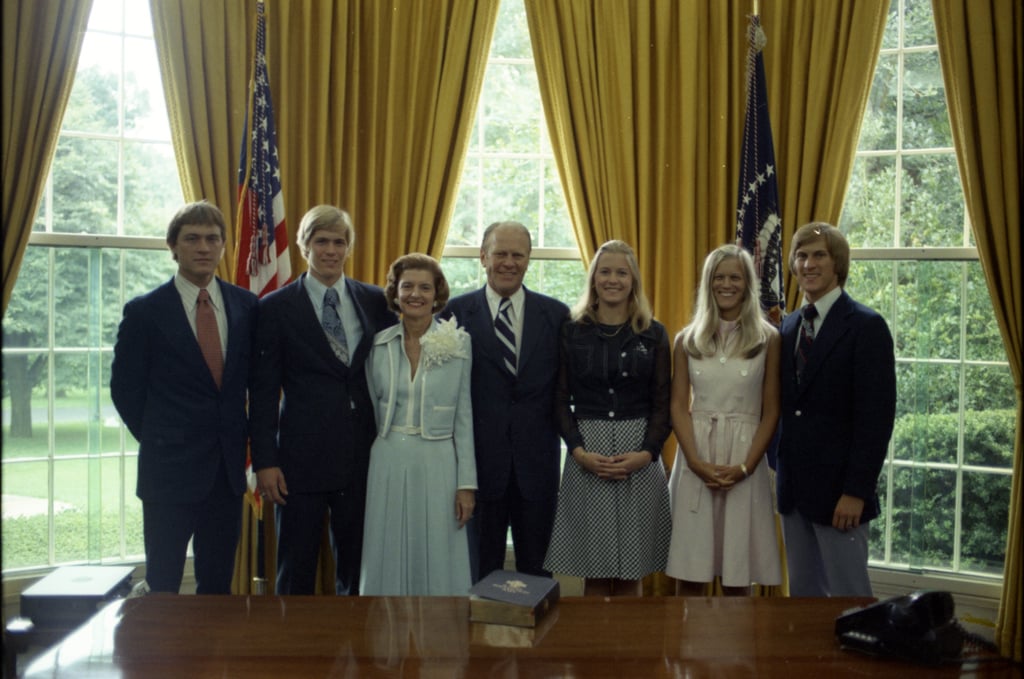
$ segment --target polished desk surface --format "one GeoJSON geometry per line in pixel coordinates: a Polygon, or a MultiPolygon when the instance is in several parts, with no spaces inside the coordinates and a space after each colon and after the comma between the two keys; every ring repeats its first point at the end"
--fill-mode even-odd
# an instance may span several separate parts
{"type": "Polygon", "coordinates": [[[361,597],[190,596],[152,595],[110,603],[60,644],[36,659],[28,668],[26,677],[121,677],[198,679],[204,677],[511,677],[788,677],[895,676],[903,677],[967,676],[1016,676],[1006,665],[934,668],[856,654],[839,648],[834,636],[834,619],[845,610],[870,603],[871,599],[693,598],[665,597],[630,598],[564,597],[535,630],[469,622],[467,598],[361,597]]]}

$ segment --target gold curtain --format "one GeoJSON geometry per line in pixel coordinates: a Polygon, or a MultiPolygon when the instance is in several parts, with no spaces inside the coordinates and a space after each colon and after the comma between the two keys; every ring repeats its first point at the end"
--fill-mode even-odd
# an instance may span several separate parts
{"type": "MultiPolygon", "coordinates": [[[[383,284],[388,266],[397,256],[414,250],[440,257],[477,104],[498,7],[498,0],[437,0],[395,5],[373,2],[311,3],[300,0],[268,0],[266,5],[268,66],[276,119],[283,195],[291,243],[303,213],[319,202],[337,205],[351,212],[357,233],[348,268],[356,278],[383,284]]],[[[205,197],[220,206],[232,225],[237,201],[237,168],[252,59],[256,3],[208,3],[195,0],[151,0],[159,57],[172,125],[172,134],[187,201],[205,197]]],[[[248,591],[253,567],[240,555],[251,554],[258,536],[247,505],[236,571],[235,591],[248,591]]],[[[267,576],[274,577],[273,511],[267,509],[264,524],[267,576]]],[[[319,588],[333,592],[333,565],[328,552],[320,564],[319,588]]],[[[294,272],[306,269],[301,255],[295,247],[289,250],[294,272]]],[[[217,272],[232,281],[235,262],[227,257],[217,272]]],[[[233,253],[235,240],[230,236],[227,251],[233,253]]]]}
{"type": "Polygon", "coordinates": [[[1002,654],[1021,662],[1024,606],[1022,599],[1022,466],[1024,426],[1022,411],[1022,325],[1021,204],[1024,182],[1021,163],[1024,156],[1024,58],[1024,10],[1017,0],[933,0],[938,46],[961,179],[977,245],[1016,388],[1016,424],[1008,534],[996,638],[1002,654]]]}
{"type": "Polygon", "coordinates": [[[66,105],[72,88],[85,29],[92,6],[92,0],[54,0],[43,2],[6,0],[3,4],[3,106],[0,118],[2,159],[3,247],[3,312],[5,312],[14,287],[56,146],[66,105]]]}

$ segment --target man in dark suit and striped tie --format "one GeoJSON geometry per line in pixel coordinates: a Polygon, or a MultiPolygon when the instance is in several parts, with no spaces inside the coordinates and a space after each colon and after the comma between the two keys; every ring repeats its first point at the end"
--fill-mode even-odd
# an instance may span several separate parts
{"type": "Polygon", "coordinates": [[[553,399],[558,372],[560,327],[568,317],[568,307],[558,300],[526,289],[523,285],[532,246],[529,230],[519,222],[495,222],[484,231],[479,258],[487,273],[487,286],[451,300],[445,311],[471,334],[473,351],[472,388],[475,444],[478,482],[477,503],[469,534],[474,580],[504,567],[508,531],[511,526],[516,571],[546,576],[543,565],[552,526],[558,489],[561,443],[554,415],[553,399]]]}
{"type": "Polygon", "coordinates": [[[241,519],[241,496],[245,489],[246,412],[251,346],[258,311],[255,294],[217,279],[214,274],[225,250],[225,221],[219,209],[203,201],[184,206],[170,222],[165,239],[179,267],[173,280],[126,304],[118,333],[111,373],[111,397],[124,423],[139,442],[137,495],[142,500],[146,569],[145,582],[151,592],[179,592],[189,539],[193,539],[194,565],[198,594],[230,594],[241,519]]]}
{"type": "Polygon", "coordinates": [[[789,261],[806,301],[800,313],[789,314],[782,325],[782,426],[777,475],[779,509],[783,522],[791,596],[872,596],[868,572],[868,522],[879,515],[880,507],[875,488],[886,455],[895,417],[896,383],[893,341],[885,320],[875,311],[853,300],[843,289],[849,269],[850,248],[843,234],[832,225],[816,222],[801,227],[793,237],[789,261]]]}

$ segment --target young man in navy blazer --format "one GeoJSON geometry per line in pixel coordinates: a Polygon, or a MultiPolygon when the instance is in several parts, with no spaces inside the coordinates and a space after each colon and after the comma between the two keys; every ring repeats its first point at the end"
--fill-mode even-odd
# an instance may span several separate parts
{"type": "Polygon", "coordinates": [[[151,592],[179,592],[188,542],[192,538],[198,594],[230,594],[241,519],[241,496],[245,489],[246,405],[252,336],[257,316],[257,298],[251,292],[223,282],[213,275],[225,249],[225,219],[218,208],[203,201],[184,206],[170,222],[165,239],[179,268],[173,280],[126,304],[116,340],[110,383],[112,400],[126,426],[139,443],[137,494],[142,501],[146,568],[145,582],[151,592]],[[208,295],[217,330],[202,347],[199,339],[205,321],[196,318],[208,295]],[[203,347],[213,354],[207,362],[203,347]]]}
{"type": "Polygon", "coordinates": [[[444,315],[454,316],[473,338],[472,396],[478,491],[474,517],[469,526],[471,561],[475,581],[504,566],[508,530],[511,525],[516,571],[538,575],[551,575],[542,568],[553,524],[559,481],[561,441],[554,415],[554,392],[558,373],[560,328],[568,317],[568,307],[558,300],[526,289],[522,282],[529,265],[532,244],[529,230],[518,222],[496,222],[485,229],[479,256],[487,276],[487,286],[450,300],[444,315]],[[509,369],[494,326],[503,298],[511,299],[511,330],[515,339],[515,372],[509,369]]]}
{"type": "Polygon", "coordinates": [[[805,304],[801,312],[788,315],[782,324],[782,426],[777,475],[779,511],[782,515],[791,596],[872,596],[867,570],[869,522],[881,513],[876,488],[895,420],[896,383],[893,341],[885,320],[876,312],[853,300],[843,289],[849,269],[850,248],[843,234],[832,225],[816,222],[801,227],[793,237],[788,263],[803,292],[805,304]]]}
{"type": "Polygon", "coordinates": [[[354,229],[348,213],[327,204],[309,209],[300,224],[296,240],[309,269],[296,281],[261,299],[250,407],[253,467],[257,475],[258,491],[276,505],[277,553],[277,594],[314,594],[317,567],[325,514],[328,520],[335,563],[335,593],[358,595],[366,484],[370,448],[375,436],[374,414],[367,387],[364,367],[375,333],[398,322],[388,306],[381,288],[345,277],[342,269],[354,243],[354,229]],[[329,315],[328,327],[342,326],[343,341],[324,327],[325,312],[329,315]],[[336,304],[329,303],[328,292],[336,297],[336,304]]]}

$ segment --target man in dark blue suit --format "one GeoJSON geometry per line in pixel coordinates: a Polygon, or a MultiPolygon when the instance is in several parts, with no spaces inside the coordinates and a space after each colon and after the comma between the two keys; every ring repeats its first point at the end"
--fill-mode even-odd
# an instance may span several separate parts
{"type": "Polygon", "coordinates": [[[111,397],[126,426],[139,443],[137,494],[142,501],[147,583],[150,592],[179,592],[189,539],[193,538],[194,566],[198,594],[230,594],[245,485],[245,455],[247,436],[246,402],[252,337],[256,323],[257,299],[254,294],[215,278],[215,270],[225,250],[225,222],[221,211],[204,201],[184,206],[170,222],[165,239],[179,267],[173,280],[126,304],[115,347],[111,377],[111,397]]]}
{"type": "Polygon", "coordinates": [[[484,231],[479,258],[487,273],[487,286],[449,301],[446,312],[471,334],[473,347],[472,396],[478,489],[475,516],[470,525],[471,560],[476,580],[504,566],[508,531],[511,526],[517,571],[537,575],[551,575],[542,568],[553,524],[558,489],[561,443],[554,415],[554,394],[558,371],[560,329],[568,316],[568,307],[558,300],[527,290],[522,283],[529,264],[532,242],[528,229],[518,222],[496,222],[484,231]],[[504,350],[495,326],[500,310],[507,306],[509,311],[502,313],[506,339],[504,350]]]}
{"type": "Polygon", "coordinates": [[[872,596],[867,570],[869,522],[881,513],[876,488],[895,420],[896,383],[893,341],[886,322],[878,313],[853,300],[843,289],[849,269],[850,249],[845,237],[833,226],[816,221],[799,229],[794,236],[788,261],[804,295],[805,304],[800,313],[789,314],[782,325],[782,427],[778,461],[778,501],[785,537],[791,596],[872,596]]]}
{"type": "Polygon", "coordinates": [[[331,541],[336,566],[335,590],[338,595],[357,594],[369,453],[375,434],[374,414],[363,369],[375,333],[398,322],[381,289],[343,276],[343,267],[354,242],[354,229],[349,214],[333,206],[319,205],[308,211],[301,221],[296,241],[308,265],[308,272],[294,282],[261,299],[250,410],[253,466],[257,474],[259,491],[276,505],[277,551],[277,594],[313,594],[324,519],[328,515],[331,541]]]}

